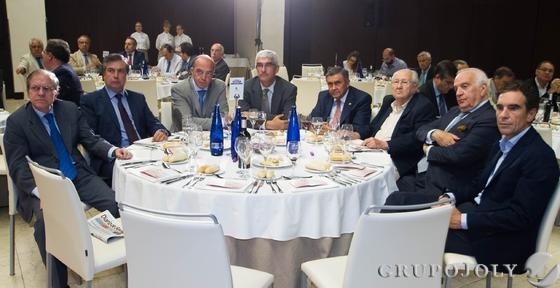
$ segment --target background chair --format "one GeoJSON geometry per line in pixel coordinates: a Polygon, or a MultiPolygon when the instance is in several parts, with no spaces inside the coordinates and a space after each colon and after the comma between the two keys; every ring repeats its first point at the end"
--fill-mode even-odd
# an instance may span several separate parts
{"type": "Polygon", "coordinates": [[[288,72],[286,66],[280,66],[277,75],[287,81],[291,81],[289,79],[288,72]]]}
{"type": "Polygon", "coordinates": [[[320,79],[312,78],[295,78],[291,81],[297,88],[297,93],[296,102],[297,112],[304,115],[309,115],[317,103],[318,95],[321,90],[321,83],[320,79]]]}
{"type": "Polygon", "coordinates": [[[449,199],[448,200],[420,205],[369,207],[360,218],[350,246],[348,256],[333,257],[306,262],[301,265],[302,270],[312,283],[319,288],[342,287],[441,287],[441,271],[430,271],[422,270],[418,273],[418,277],[397,277],[395,264],[413,264],[440,265],[443,254],[448,227],[453,205],[444,205],[429,209],[410,212],[384,213],[373,213],[374,208],[403,210],[427,208],[437,204],[450,203],[449,199]]]}
{"type": "Polygon", "coordinates": [[[125,89],[131,90],[135,92],[141,93],[144,95],[149,108],[152,111],[153,115],[159,119],[159,110],[157,92],[157,81],[154,79],[150,79],[146,80],[128,80],[125,85],[125,89]]]}
{"type": "Polygon", "coordinates": [[[17,213],[17,192],[14,185],[11,177],[9,173],[9,169],[6,162],[4,144],[3,139],[4,135],[3,132],[0,136],[0,146],[2,150],[2,154],[0,160],[0,175],[6,175],[7,179],[8,198],[9,220],[9,257],[10,275],[15,275],[15,216],[17,213]]]}
{"type": "Polygon", "coordinates": [[[140,288],[145,287],[214,287],[218,288],[231,287],[270,287],[274,280],[271,274],[251,269],[235,266],[230,266],[227,250],[221,226],[213,215],[187,214],[174,214],[142,209],[120,202],[120,211],[124,227],[128,264],[128,276],[130,287],[140,288]]]}
{"type": "Polygon", "coordinates": [[[324,69],[322,65],[323,64],[302,64],[301,67],[301,76],[304,77],[309,78],[314,77],[319,78],[325,75],[324,69]]]}
{"type": "MultiPolygon", "coordinates": [[[[560,208],[560,182],[557,186],[555,191],[551,198],[547,208],[541,221],[536,246],[535,253],[542,252],[547,252],[550,243],[550,239],[556,216],[560,208]]],[[[458,270],[467,270],[472,271],[476,266],[478,264],[476,258],[471,256],[455,253],[444,253],[444,265],[453,265],[458,270]]],[[[486,287],[491,288],[491,278],[492,274],[491,273],[487,275],[486,282],[486,287]]],[[[513,287],[513,278],[508,275],[507,286],[509,288],[513,287]]],[[[444,278],[444,287],[449,287],[449,282],[447,278],[444,278]]],[[[536,276],[533,274],[539,274],[543,271],[531,271],[533,272],[531,276],[536,276]]]]}
{"type": "Polygon", "coordinates": [[[92,79],[82,79],[84,80],[80,80],[84,93],[88,93],[96,91],[97,89],[95,85],[95,81],[92,79]]]}
{"type": "Polygon", "coordinates": [[[60,171],[39,165],[27,157],[29,165],[37,186],[41,194],[41,203],[45,223],[48,287],[52,286],[52,267],[53,256],[62,262],[69,268],[84,279],[87,287],[91,287],[94,274],[106,270],[119,266],[126,263],[124,239],[117,239],[107,244],[91,236],[81,202],[72,181],[64,177],[60,171]]]}

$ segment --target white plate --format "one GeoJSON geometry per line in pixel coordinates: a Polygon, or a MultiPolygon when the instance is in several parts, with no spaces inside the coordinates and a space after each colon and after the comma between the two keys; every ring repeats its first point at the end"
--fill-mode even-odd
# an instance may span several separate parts
{"type": "Polygon", "coordinates": [[[322,171],[316,170],[305,168],[304,167],[304,171],[311,173],[319,174],[323,174],[332,172],[334,168],[331,164],[330,169],[322,171]]]}
{"type": "Polygon", "coordinates": [[[278,165],[263,165],[264,160],[262,156],[258,155],[257,155],[253,157],[252,162],[251,164],[255,166],[255,167],[259,167],[276,168],[283,168],[292,166],[292,164],[290,160],[284,156],[278,155],[272,155],[268,157],[275,157],[279,158],[279,162],[278,165]]]}
{"type": "Polygon", "coordinates": [[[162,160],[162,162],[164,162],[169,165],[179,165],[184,164],[189,162],[189,159],[184,159],[186,160],[183,160],[175,162],[167,162],[162,160]]]}

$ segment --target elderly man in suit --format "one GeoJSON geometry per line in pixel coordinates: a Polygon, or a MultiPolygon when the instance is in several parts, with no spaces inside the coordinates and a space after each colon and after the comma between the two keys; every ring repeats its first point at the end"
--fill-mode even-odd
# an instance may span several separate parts
{"type": "MultiPolygon", "coordinates": [[[[82,97],[81,108],[92,130],[112,144],[119,147],[126,147],[139,139],[151,137],[157,142],[166,140],[170,132],[154,116],[148,107],[145,96],[136,92],[124,89],[128,67],[122,55],[118,54],[111,54],[104,58],[103,69],[103,78],[105,82],[105,87],[82,97]]],[[[97,157],[92,157],[91,165],[107,183],[111,183],[114,161],[107,162],[97,157]]]]}
{"type": "Polygon", "coordinates": [[[554,152],[542,139],[531,124],[538,110],[539,97],[518,83],[514,82],[506,84],[498,98],[496,114],[498,128],[502,138],[494,143],[482,172],[467,185],[459,185],[442,196],[425,194],[396,192],[391,195],[388,200],[391,204],[409,204],[434,201],[439,197],[450,197],[455,199],[457,208],[452,212],[445,251],[475,256],[478,263],[489,266],[494,264],[503,269],[500,264],[517,264],[514,271],[521,273],[528,257],[534,253],[540,225],[547,207],[558,183],[559,169],[554,152]]]}
{"type": "Polygon", "coordinates": [[[70,51],[68,43],[61,39],[49,39],[43,53],[43,62],[46,69],[53,72],[59,80],[59,89],[57,97],[60,99],[74,102],[78,107],[80,104],[80,97],[82,96],[83,92],[80,80],[72,68],[68,63],[70,55],[70,51]]]}
{"type": "MultiPolygon", "coordinates": [[[[23,219],[30,222],[34,214],[36,219],[34,235],[42,258],[45,263],[45,230],[42,212],[40,208],[40,199],[41,195],[37,188],[25,157],[27,155],[35,161],[44,166],[61,170],[66,177],[73,181],[81,201],[92,206],[100,211],[109,210],[115,217],[119,215],[114,193],[90,168],[77,148],[77,144],[82,144],[88,152],[107,161],[112,158],[128,159],[133,156],[125,149],[118,148],[110,144],[92,132],[81,112],[73,103],[56,99],[59,83],[55,75],[51,72],[44,70],[37,70],[28,77],[27,87],[29,102],[21,107],[8,117],[4,140],[6,156],[11,175],[18,190],[18,210],[23,219]]],[[[67,277],[66,267],[59,261],[55,259],[55,269],[56,273],[54,287],[66,287],[67,277]]]]}
{"type": "Polygon", "coordinates": [[[141,52],[136,49],[137,45],[136,39],[132,37],[126,37],[124,45],[124,50],[121,54],[126,58],[126,62],[130,67],[130,68],[134,70],[141,70],[143,65],[146,61],[145,54],[141,52]]]}
{"type": "Polygon", "coordinates": [[[435,110],[428,100],[417,92],[418,82],[418,74],[413,70],[407,69],[403,69],[396,72],[391,79],[393,95],[385,96],[379,112],[372,121],[370,125],[370,137],[364,140],[363,145],[372,148],[382,149],[388,151],[396,167],[400,177],[397,182],[398,190],[410,191],[414,190],[417,163],[423,156],[422,143],[416,139],[416,132],[419,127],[432,121],[436,118],[435,110]]]}
{"type": "Polygon", "coordinates": [[[250,109],[258,109],[267,113],[267,120],[264,125],[266,129],[287,129],[289,115],[291,108],[296,102],[297,87],[287,81],[276,75],[279,70],[278,56],[275,51],[267,50],[262,50],[257,53],[255,60],[257,73],[258,75],[245,82],[243,99],[239,101],[239,105],[245,113],[250,109]]]}
{"type": "Polygon", "coordinates": [[[89,52],[91,41],[90,37],[86,35],[81,35],[77,41],[78,46],[78,50],[70,55],[70,64],[74,70],[78,75],[83,75],[89,70],[97,73],[97,72],[101,71],[102,65],[97,56],[97,55],[89,52]]]}
{"type": "Polygon", "coordinates": [[[371,135],[369,129],[369,125],[372,113],[371,108],[372,97],[369,94],[354,87],[350,86],[349,76],[348,71],[340,67],[330,67],[326,74],[326,78],[328,89],[319,93],[317,102],[309,116],[312,117],[320,117],[331,122],[342,124],[352,124],[354,131],[358,133],[360,138],[363,139],[371,135]]]}
{"type": "Polygon", "coordinates": [[[43,42],[39,39],[35,38],[32,38],[29,43],[29,49],[30,53],[24,54],[21,58],[19,63],[16,69],[16,73],[22,75],[26,78],[31,73],[36,70],[40,69],[44,69],[42,57],[42,53],[44,48],[43,42]]]}
{"type": "Polygon", "coordinates": [[[218,43],[214,43],[211,47],[210,51],[210,55],[211,57],[214,61],[216,66],[215,69],[214,77],[222,80],[225,81],[227,74],[231,72],[230,71],[229,67],[223,58],[224,54],[224,48],[222,44],[218,43]]]}
{"type": "MultiPolygon", "coordinates": [[[[418,187],[425,187],[426,192],[433,193],[439,195],[448,190],[452,190],[462,186],[469,185],[472,179],[480,173],[491,146],[499,136],[496,126],[496,115],[487,98],[487,78],[484,72],[475,68],[468,68],[460,70],[455,79],[454,84],[458,105],[440,118],[419,128],[416,134],[418,140],[424,142],[424,150],[428,164],[424,180],[419,176],[418,187]]],[[[422,172],[424,166],[420,165],[418,172],[422,172]]]]}
{"type": "Polygon", "coordinates": [[[171,88],[171,95],[173,102],[174,110],[179,112],[173,114],[173,129],[178,130],[182,127],[182,120],[190,117],[194,123],[199,125],[205,130],[210,130],[211,124],[211,118],[214,105],[219,103],[221,111],[228,113],[229,109],[228,103],[226,97],[226,90],[225,83],[219,79],[213,78],[215,64],[211,57],[204,54],[195,57],[191,71],[191,76],[171,88]]]}
{"type": "Polygon", "coordinates": [[[425,84],[425,83],[433,78],[435,74],[434,73],[435,68],[431,65],[432,61],[432,59],[431,54],[427,51],[421,51],[417,56],[418,68],[415,69],[418,75],[419,81],[419,85],[417,86],[421,86],[425,84]]]}
{"type": "Polygon", "coordinates": [[[439,62],[434,70],[434,75],[433,79],[427,81],[424,85],[420,87],[419,91],[432,102],[437,114],[437,118],[446,114],[450,108],[457,105],[455,90],[453,90],[453,86],[454,80],[457,70],[451,61],[447,60],[444,60],[439,62]]]}

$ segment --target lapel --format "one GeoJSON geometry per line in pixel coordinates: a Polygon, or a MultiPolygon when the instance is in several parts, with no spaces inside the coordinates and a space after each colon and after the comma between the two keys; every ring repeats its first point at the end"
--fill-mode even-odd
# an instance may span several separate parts
{"type": "Polygon", "coordinates": [[[141,123],[139,117],[141,114],[136,108],[140,107],[137,102],[138,98],[131,94],[135,93],[129,90],[126,90],[127,96],[127,100],[132,117],[132,121],[133,121],[137,131],[140,135],[141,137],[142,133],[140,133],[140,125],[141,123]]]}
{"type": "Polygon", "coordinates": [[[37,115],[32,107],[31,102],[27,102],[26,112],[28,115],[29,123],[29,127],[30,131],[35,134],[36,140],[37,138],[40,142],[38,146],[50,147],[51,151],[56,154],[56,150],[48,133],[42,122],[37,115]]]}
{"type": "Polygon", "coordinates": [[[391,99],[393,100],[390,100],[384,101],[383,105],[385,105],[381,110],[380,108],[380,113],[384,114],[380,114],[380,118],[375,122],[374,126],[372,126],[372,135],[370,136],[374,136],[380,129],[382,125],[385,121],[392,111],[391,104],[394,100],[394,98],[391,99]]]}
{"type": "Polygon", "coordinates": [[[55,101],[53,104],[53,108],[56,119],[56,123],[67,150],[70,154],[72,151],[72,139],[71,137],[72,133],[71,128],[72,130],[72,125],[73,124],[68,121],[63,121],[63,119],[65,119],[64,111],[62,111],[61,107],[62,103],[59,101],[55,101]]]}
{"type": "MultiPolygon", "coordinates": [[[[415,93],[409,101],[396,124],[392,134],[392,138],[396,137],[400,126],[403,121],[403,118],[405,121],[407,116],[413,108],[415,100],[417,96],[415,93]]],[[[390,106],[391,110],[392,112],[392,108],[390,106]]],[[[389,115],[388,113],[386,117],[389,115]]]]}
{"type": "MultiPolygon", "coordinates": [[[[191,77],[184,81],[188,81],[188,85],[189,89],[187,91],[191,90],[190,91],[190,96],[194,104],[191,106],[194,108],[193,115],[200,115],[200,117],[203,117],[202,112],[202,110],[199,103],[198,96],[199,98],[198,92],[197,92],[193,83],[194,81],[191,77]]],[[[206,103],[207,105],[207,101],[203,101],[206,103]]]]}
{"type": "Polygon", "coordinates": [[[103,111],[105,111],[106,115],[111,118],[110,122],[114,125],[116,130],[113,131],[120,131],[120,127],[116,113],[116,112],[112,104],[108,94],[105,87],[101,89],[102,93],[99,95],[99,99],[98,99],[103,107],[103,111]]]}
{"type": "MultiPolygon", "coordinates": [[[[352,90],[352,87],[349,87],[348,94],[343,107],[344,107],[341,113],[339,124],[340,122],[341,124],[346,122],[347,118],[349,118],[351,113],[354,108],[354,100],[355,96],[352,90]]],[[[334,98],[331,97],[332,101],[331,106],[331,108],[334,102],[334,98]]]]}
{"type": "MultiPolygon", "coordinates": [[[[281,95],[284,87],[278,79],[280,77],[276,76],[275,85],[274,84],[274,89],[271,101],[271,105],[270,109],[271,113],[272,114],[276,115],[277,114],[283,113],[283,111],[276,113],[274,113],[278,110],[274,108],[276,107],[280,107],[281,97],[278,95],[281,95]]],[[[283,115],[287,118],[288,118],[288,115],[283,115]]]]}
{"type": "Polygon", "coordinates": [[[258,78],[259,77],[254,77],[255,80],[252,88],[253,90],[254,95],[256,95],[255,99],[252,99],[256,102],[254,102],[252,107],[254,107],[260,110],[261,110],[262,104],[262,91],[260,82],[258,78]]]}

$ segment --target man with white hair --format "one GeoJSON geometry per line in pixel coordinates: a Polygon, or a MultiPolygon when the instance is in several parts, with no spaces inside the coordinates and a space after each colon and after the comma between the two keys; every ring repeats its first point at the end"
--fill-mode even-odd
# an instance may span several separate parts
{"type": "Polygon", "coordinates": [[[223,80],[221,81],[225,81],[227,75],[230,71],[229,67],[223,58],[224,54],[224,48],[222,44],[218,43],[214,43],[211,47],[210,54],[211,57],[215,63],[214,78],[217,78],[223,80]]]}

